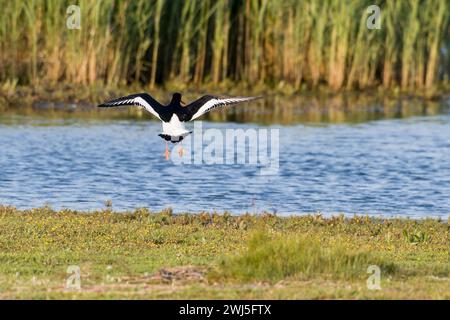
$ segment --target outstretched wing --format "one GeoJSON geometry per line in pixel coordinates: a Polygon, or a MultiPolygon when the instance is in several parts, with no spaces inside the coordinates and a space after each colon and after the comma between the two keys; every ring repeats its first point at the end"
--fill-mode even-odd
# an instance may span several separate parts
{"type": "Polygon", "coordinates": [[[190,117],[189,121],[193,120],[199,117],[215,108],[224,106],[237,104],[239,103],[246,102],[262,98],[261,96],[257,97],[235,97],[221,98],[214,96],[206,95],[191,103],[186,106],[188,113],[190,117]]]}
{"type": "Polygon", "coordinates": [[[148,94],[146,93],[141,93],[137,94],[134,94],[116,99],[106,102],[102,104],[98,105],[98,107],[114,107],[131,105],[144,107],[146,110],[161,120],[160,115],[161,111],[164,106],[162,105],[148,94]]]}

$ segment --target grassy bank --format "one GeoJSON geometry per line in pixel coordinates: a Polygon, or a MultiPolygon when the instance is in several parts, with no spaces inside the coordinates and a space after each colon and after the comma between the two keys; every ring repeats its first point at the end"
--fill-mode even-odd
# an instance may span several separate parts
{"type": "Polygon", "coordinates": [[[295,217],[277,217],[269,214],[237,216],[201,213],[194,215],[172,215],[170,210],[154,213],[141,209],[126,213],[117,213],[107,210],[91,213],[68,211],[55,211],[45,208],[22,211],[7,207],[0,207],[0,298],[249,298],[390,298],[450,298],[448,261],[449,257],[448,221],[397,219],[376,219],[356,216],[347,220],[342,217],[324,218],[319,215],[295,217]],[[79,266],[81,276],[81,290],[66,289],[67,269],[70,265],[79,266]],[[369,290],[366,285],[369,265],[378,265],[381,270],[381,290],[369,290]]]}
{"type": "Polygon", "coordinates": [[[368,0],[338,1],[292,0],[288,1],[218,0],[192,1],[170,0],[139,0],[130,2],[109,0],[94,2],[88,0],[68,1],[55,0],[41,1],[16,1],[0,0],[0,82],[8,81],[23,84],[37,84],[43,81],[88,84],[100,83],[109,85],[140,83],[151,88],[158,84],[173,82],[183,85],[223,84],[239,81],[250,87],[271,87],[284,86],[296,90],[325,86],[333,90],[399,86],[403,90],[431,90],[438,84],[448,80],[450,39],[448,35],[449,17],[449,2],[444,0],[424,1],[399,0],[394,2],[383,0],[377,1],[381,14],[380,29],[371,29],[367,27],[374,12],[367,9],[375,3],[368,0]],[[79,5],[79,20],[76,10],[68,7],[74,4],[79,5]],[[73,24],[80,21],[79,27],[73,24]]]}

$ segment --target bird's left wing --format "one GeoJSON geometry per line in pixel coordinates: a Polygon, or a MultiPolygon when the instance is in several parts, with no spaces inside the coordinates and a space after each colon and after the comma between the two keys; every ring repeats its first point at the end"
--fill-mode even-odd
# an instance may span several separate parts
{"type": "Polygon", "coordinates": [[[214,96],[206,95],[202,97],[191,103],[186,106],[188,113],[190,117],[188,121],[194,120],[199,117],[215,108],[223,106],[232,105],[244,102],[246,102],[262,98],[261,96],[255,97],[235,97],[221,98],[214,96]]]}
{"type": "Polygon", "coordinates": [[[131,105],[144,107],[146,110],[161,120],[160,115],[161,111],[164,106],[162,105],[148,94],[146,93],[140,93],[138,94],[134,94],[109,101],[102,104],[98,105],[98,107],[113,107],[131,105]]]}

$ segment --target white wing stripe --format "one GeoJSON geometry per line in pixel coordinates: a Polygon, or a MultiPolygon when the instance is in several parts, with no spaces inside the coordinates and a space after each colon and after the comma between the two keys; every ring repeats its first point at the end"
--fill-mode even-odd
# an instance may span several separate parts
{"type": "Polygon", "coordinates": [[[139,96],[136,97],[127,99],[124,99],[126,98],[115,100],[116,101],[107,102],[102,105],[107,106],[125,106],[127,105],[140,106],[144,108],[150,113],[157,117],[157,118],[161,120],[160,116],[159,115],[155,109],[143,98],[139,96]]]}
{"type": "Polygon", "coordinates": [[[136,105],[142,106],[143,107],[149,112],[161,120],[160,116],[159,115],[152,107],[149,103],[142,98],[140,97],[136,97],[136,98],[129,100],[128,101],[136,105]]]}
{"type": "Polygon", "coordinates": [[[212,99],[208,101],[193,115],[191,120],[193,120],[197,118],[211,110],[217,107],[247,101],[248,101],[256,99],[252,97],[233,97],[235,98],[213,99],[212,99]]]}

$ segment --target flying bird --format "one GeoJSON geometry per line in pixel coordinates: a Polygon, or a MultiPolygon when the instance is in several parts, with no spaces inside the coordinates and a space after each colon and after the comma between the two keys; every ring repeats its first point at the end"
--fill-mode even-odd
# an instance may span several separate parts
{"type": "MultiPolygon", "coordinates": [[[[216,108],[255,100],[261,98],[260,96],[256,97],[226,97],[222,98],[211,95],[206,95],[186,105],[182,100],[182,94],[177,92],[173,94],[171,101],[168,105],[163,105],[146,93],[142,93],[134,94],[112,100],[99,105],[97,107],[140,106],[150,113],[162,121],[162,132],[158,135],[166,141],[165,159],[168,160],[170,155],[168,148],[168,142],[175,143],[181,142],[184,138],[192,132],[185,128],[185,123],[196,119],[208,112],[216,108]]],[[[181,147],[178,155],[183,156],[183,150],[181,147]]]]}

